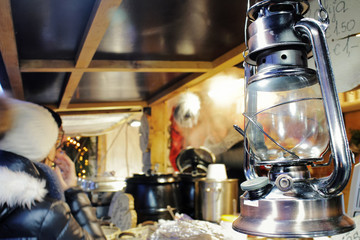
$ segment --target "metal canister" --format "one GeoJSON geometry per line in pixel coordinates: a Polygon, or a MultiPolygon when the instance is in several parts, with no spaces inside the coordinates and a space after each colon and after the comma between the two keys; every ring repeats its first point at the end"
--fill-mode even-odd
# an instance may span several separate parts
{"type": "Polygon", "coordinates": [[[203,178],[196,182],[195,186],[196,198],[195,214],[196,218],[213,222],[220,223],[221,215],[228,214],[236,214],[238,211],[238,191],[239,193],[238,179],[215,180],[203,178]]]}

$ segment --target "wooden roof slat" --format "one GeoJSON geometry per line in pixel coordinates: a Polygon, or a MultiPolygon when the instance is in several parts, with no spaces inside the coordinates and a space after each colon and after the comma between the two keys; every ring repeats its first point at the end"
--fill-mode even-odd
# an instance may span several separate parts
{"type": "Polygon", "coordinates": [[[185,90],[211,77],[224,70],[240,63],[244,61],[243,52],[246,49],[245,44],[241,44],[213,61],[212,63],[214,67],[211,70],[201,74],[199,73],[195,73],[178,81],[171,86],[167,88],[161,92],[157,94],[147,101],[149,105],[154,104],[167,100],[185,90]]]}
{"type": "Polygon", "coordinates": [[[74,71],[95,72],[207,72],[213,68],[212,62],[200,61],[141,61],[143,60],[135,61],[113,60],[92,60],[90,64],[87,68],[75,68],[74,61],[64,60],[20,60],[20,68],[21,72],[70,72],[74,71]]]}
{"type": "Polygon", "coordinates": [[[68,60],[42,60],[35,59],[31,60],[20,60],[20,71],[23,72],[71,72],[75,70],[75,65],[74,61],[68,60]]]}
{"type": "Polygon", "coordinates": [[[75,71],[71,73],[69,79],[68,78],[68,83],[65,88],[64,95],[63,93],[62,99],[59,106],[59,109],[63,109],[67,108],[76,89],[83,75],[83,72],[77,72],[75,71]]]}
{"type": "Polygon", "coordinates": [[[0,49],[5,66],[10,83],[14,97],[19,99],[24,100],[24,93],[22,79],[21,74],[19,68],[18,54],[17,49],[13,22],[12,17],[10,0],[2,0],[0,3],[0,49]]]}
{"type": "MultiPolygon", "coordinates": [[[[106,31],[109,25],[111,17],[117,7],[118,8],[122,0],[98,0],[95,4],[85,32],[81,46],[79,49],[76,61],[75,68],[87,68],[91,61],[106,31]]],[[[73,95],[81,79],[83,72],[72,72],[66,87],[59,106],[60,109],[66,108],[70,102],[73,95]]]]}
{"type": "Polygon", "coordinates": [[[92,15],[89,20],[77,58],[76,63],[76,67],[81,68],[86,68],[90,63],[102,39],[105,34],[110,22],[112,14],[119,6],[122,0],[97,0],[94,7],[92,15]]]}
{"type": "Polygon", "coordinates": [[[199,61],[137,61],[130,61],[108,60],[93,60],[89,66],[88,71],[119,71],[142,72],[205,72],[209,71],[213,67],[211,62],[199,61]]]}

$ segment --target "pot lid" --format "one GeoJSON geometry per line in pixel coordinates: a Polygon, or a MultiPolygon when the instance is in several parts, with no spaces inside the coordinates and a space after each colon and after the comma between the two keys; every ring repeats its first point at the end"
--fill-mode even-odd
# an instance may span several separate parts
{"type": "Polygon", "coordinates": [[[176,159],[176,164],[178,168],[181,173],[191,173],[194,175],[201,173],[206,173],[207,171],[207,167],[210,163],[214,163],[215,161],[215,157],[213,153],[208,149],[204,147],[197,148],[189,147],[180,152],[176,159]]]}
{"type": "Polygon", "coordinates": [[[167,183],[173,183],[178,181],[178,178],[172,174],[154,174],[150,175],[142,174],[134,174],[133,177],[129,178],[126,179],[126,182],[129,183],[134,183],[149,184],[158,183],[156,184],[167,183]]]}

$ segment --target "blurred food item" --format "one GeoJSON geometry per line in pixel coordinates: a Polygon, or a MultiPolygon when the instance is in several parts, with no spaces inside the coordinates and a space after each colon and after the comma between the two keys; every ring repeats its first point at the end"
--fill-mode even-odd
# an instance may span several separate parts
{"type": "Polygon", "coordinates": [[[107,240],[116,240],[118,235],[121,233],[121,230],[118,228],[112,225],[108,225],[110,226],[101,226],[102,229],[107,240]]]}
{"type": "Polygon", "coordinates": [[[123,231],[132,228],[136,227],[137,221],[137,214],[135,210],[134,209],[134,200],[133,195],[122,192],[116,192],[112,198],[109,209],[109,213],[108,214],[111,218],[111,222],[113,223],[119,228],[123,231]]]}

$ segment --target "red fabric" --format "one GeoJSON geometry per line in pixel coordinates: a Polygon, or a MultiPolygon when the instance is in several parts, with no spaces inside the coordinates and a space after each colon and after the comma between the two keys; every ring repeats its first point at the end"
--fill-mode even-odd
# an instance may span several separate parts
{"type": "Polygon", "coordinates": [[[171,136],[170,151],[169,158],[172,166],[175,171],[179,171],[176,165],[176,159],[179,154],[183,148],[184,142],[184,138],[181,132],[181,130],[174,118],[174,112],[175,106],[172,110],[172,113],[170,119],[171,123],[170,128],[170,138],[171,136]]]}

